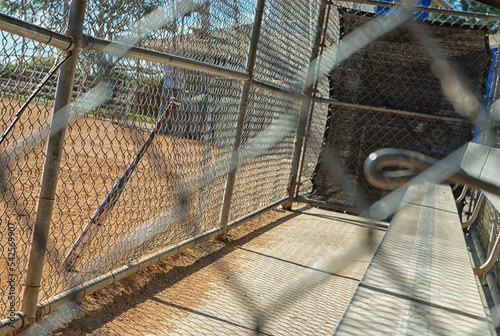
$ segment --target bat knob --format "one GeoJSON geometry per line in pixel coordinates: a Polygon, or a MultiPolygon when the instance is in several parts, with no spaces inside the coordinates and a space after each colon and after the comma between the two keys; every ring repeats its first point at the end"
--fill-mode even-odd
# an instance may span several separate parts
{"type": "Polygon", "coordinates": [[[179,100],[178,99],[174,97],[170,97],[170,101],[175,105],[179,105],[181,104],[179,100]]]}

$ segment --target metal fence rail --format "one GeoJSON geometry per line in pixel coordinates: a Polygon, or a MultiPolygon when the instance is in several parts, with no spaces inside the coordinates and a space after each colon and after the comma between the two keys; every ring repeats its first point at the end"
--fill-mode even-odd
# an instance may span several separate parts
{"type": "MultiPolygon", "coordinates": [[[[305,79],[317,29],[319,2],[237,1],[121,1],[76,1],[59,3],[11,1],[3,2],[0,24],[3,43],[1,79],[4,130],[36,84],[67,50],[71,50],[73,62],[51,79],[22,115],[20,121],[2,145],[2,228],[15,238],[14,271],[0,270],[2,282],[14,285],[1,288],[0,316],[22,310],[33,323],[38,302],[45,301],[142,257],[191,238],[217,232],[219,224],[236,223],[286,200],[300,102],[306,84],[305,79]],[[128,169],[170,101],[173,96],[182,103],[174,109],[130,174],[128,169]],[[74,272],[64,268],[63,261],[87,225],[91,225],[87,248],[80,253],[74,272]],[[112,197],[97,216],[98,226],[89,222],[119,177],[127,175],[118,197],[112,197]],[[252,35],[255,39],[256,67],[248,64],[252,35]],[[237,137],[238,111],[243,107],[241,138],[237,137]],[[234,190],[226,190],[228,174],[235,176],[234,190]],[[228,210],[226,223],[219,223],[223,202],[228,210]],[[254,12],[259,6],[263,6],[262,19],[254,12]],[[39,260],[45,260],[42,269],[35,266],[39,260]],[[231,155],[238,161],[230,165],[231,155]],[[83,26],[78,26],[80,18],[84,17],[83,26]],[[249,98],[241,99],[246,89],[249,98]],[[50,138],[49,152],[44,151],[50,138]]],[[[2,263],[8,262],[7,250],[11,240],[2,238],[2,263]]],[[[45,306],[38,306],[39,314],[47,313],[45,306]]],[[[20,328],[19,317],[12,325],[20,328]]]]}
{"type": "MultiPolygon", "coordinates": [[[[1,60],[0,77],[2,131],[6,130],[33,89],[53,65],[66,56],[70,59],[22,114],[19,121],[0,146],[0,285],[0,316],[12,317],[0,326],[0,334],[24,326],[66,302],[112,282],[170,254],[217,235],[224,235],[228,228],[276,205],[289,206],[298,194],[301,200],[327,204],[330,186],[347,195],[344,203],[339,196],[333,201],[345,206],[357,206],[345,186],[329,182],[333,173],[324,169],[333,147],[368,137],[372,126],[372,140],[380,137],[381,123],[397,125],[408,122],[415,130],[432,122],[449,128],[457,145],[470,135],[471,126],[448,105],[438,115],[401,106],[387,106],[380,102],[380,90],[361,97],[351,97],[338,74],[343,67],[366,71],[346,45],[346,29],[361,30],[359,26],[347,26],[347,16],[364,24],[384,15],[390,23],[384,29],[399,28],[388,36],[396,41],[401,22],[423,20],[441,25],[450,24],[494,37],[498,28],[497,17],[434,9],[420,10],[409,19],[406,11],[388,11],[397,4],[363,1],[359,3],[297,0],[139,1],[6,1],[0,7],[1,60]],[[94,227],[75,269],[69,270],[62,263],[88,225],[94,227]],[[155,128],[173,97],[181,103],[170,111],[164,126],[155,128]],[[350,139],[342,137],[345,124],[367,126],[353,130],[350,139]],[[340,59],[354,57],[340,65],[340,59]],[[421,113],[408,117],[405,113],[421,113]]],[[[357,152],[358,158],[341,158],[351,176],[359,177],[359,159],[370,151],[386,145],[375,139],[372,145],[357,152]]],[[[481,70],[494,58],[489,54],[467,74],[477,76],[476,90],[487,88],[481,70]]],[[[354,181],[373,202],[381,193],[354,181]]],[[[416,145],[408,133],[403,138],[404,145],[416,145]]],[[[492,102],[493,88],[483,94],[492,102]]],[[[399,97],[391,98],[395,104],[404,100],[399,97]]],[[[452,51],[462,52],[459,42],[452,51]]],[[[489,44],[499,45],[492,37],[489,44]]],[[[402,71],[398,79],[409,75],[402,71]]],[[[363,49],[368,43],[354,47],[363,49]]]]}

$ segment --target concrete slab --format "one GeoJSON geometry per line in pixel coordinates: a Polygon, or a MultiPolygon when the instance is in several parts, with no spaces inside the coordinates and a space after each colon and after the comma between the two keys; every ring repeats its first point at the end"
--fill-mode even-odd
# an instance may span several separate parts
{"type": "MultiPolygon", "coordinates": [[[[153,335],[255,335],[255,328],[258,324],[262,335],[331,335],[353,294],[372,257],[374,249],[366,254],[356,253],[365,250],[363,244],[369,227],[373,227],[375,247],[385,232],[387,223],[368,221],[359,217],[306,207],[297,213],[295,217],[290,219],[255,239],[245,244],[221,259],[219,265],[214,265],[225,283],[211,284],[213,288],[207,297],[195,308],[183,309],[182,304],[161,302],[160,298],[157,303],[168,305],[169,309],[177,308],[179,319],[168,322],[169,327],[153,335]]],[[[197,273],[190,276],[197,277],[197,273]]]]}

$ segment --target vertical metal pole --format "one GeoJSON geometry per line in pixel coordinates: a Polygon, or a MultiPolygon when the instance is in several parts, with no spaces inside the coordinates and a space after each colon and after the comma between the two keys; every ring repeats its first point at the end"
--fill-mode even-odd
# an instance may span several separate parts
{"type": "Polygon", "coordinates": [[[315,65],[313,61],[317,59],[319,52],[325,19],[326,8],[328,0],[321,0],[317,23],[317,27],[314,45],[312,50],[306,83],[311,83],[314,78],[314,82],[305,89],[305,97],[303,98],[300,112],[296,139],[295,141],[293,158],[291,167],[290,180],[288,191],[289,199],[283,206],[285,209],[290,210],[294,199],[296,186],[297,188],[298,173],[306,129],[308,114],[311,107],[311,103],[314,83],[316,82],[315,77],[315,65]]]}
{"type": "MultiPolygon", "coordinates": [[[[51,129],[47,146],[45,163],[32,236],[31,246],[21,305],[21,311],[25,313],[28,319],[28,325],[35,321],[38,298],[40,290],[43,266],[45,258],[48,235],[60,168],[61,154],[65,136],[65,127],[61,130],[55,132],[51,129]]],[[[61,68],[57,86],[56,94],[51,124],[54,124],[54,120],[68,120],[68,110],[64,109],[71,101],[73,85],[79,53],[82,41],[82,34],[84,17],[86,5],[86,0],[73,0],[70,9],[67,34],[74,39],[75,47],[72,51],[72,55],[61,68]]]]}
{"type": "MultiPolygon", "coordinates": [[[[305,162],[305,153],[307,149],[310,133],[311,128],[311,124],[313,116],[315,103],[314,100],[311,103],[311,107],[308,116],[306,120],[307,124],[307,129],[304,136],[304,142],[302,152],[302,160],[300,160],[300,165],[297,174],[297,184],[295,193],[293,197],[295,198],[298,194],[302,179],[301,175],[303,171],[305,162]]],[[[321,61],[323,52],[325,47],[326,37],[326,32],[330,16],[331,8],[332,3],[328,3],[328,7],[326,11],[324,25],[325,32],[322,36],[320,46],[321,50],[319,53],[319,62],[317,62],[316,71],[316,77],[318,80],[314,83],[314,87],[312,93],[314,95],[316,95],[317,91],[321,61]]],[[[332,107],[327,106],[328,109],[332,107]]]]}
{"type": "MultiPolygon", "coordinates": [[[[499,65],[500,55],[500,44],[497,50],[496,58],[494,60],[494,65],[493,70],[494,72],[493,79],[490,90],[490,95],[488,103],[486,109],[487,116],[489,117],[491,107],[497,95],[496,93],[498,80],[498,71],[500,64],[499,65]]],[[[481,139],[481,143],[489,145],[494,145],[496,136],[496,131],[494,126],[489,125],[482,127],[481,139]]]]}
{"type": "Polygon", "coordinates": [[[247,62],[247,72],[249,75],[249,79],[244,82],[240,103],[234,147],[233,148],[229,165],[229,172],[227,177],[223,202],[220,219],[220,226],[223,230],[221,236],[223,239],[227,231],[227,227],[229,219],[229,215],[231,204],[240,152],[240,148],[248,103],[248,100],[252,82],[258,42],[260,36],[260,32],[264,10],[265,0],[258,0],[256,7],[256,9],[249,49],[249,54],[247,62]]]}

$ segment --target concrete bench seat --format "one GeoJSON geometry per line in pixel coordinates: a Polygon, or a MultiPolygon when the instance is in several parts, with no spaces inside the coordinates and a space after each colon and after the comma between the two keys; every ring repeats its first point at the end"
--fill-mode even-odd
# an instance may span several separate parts
{"type": "Polygon", "coordinates": [[[491,330],[474,276],[451,189],[448,185],[418,186],[414,185],[409,188],[352,299],[336,329],[334,335],[491,335],[491,330]]]}

